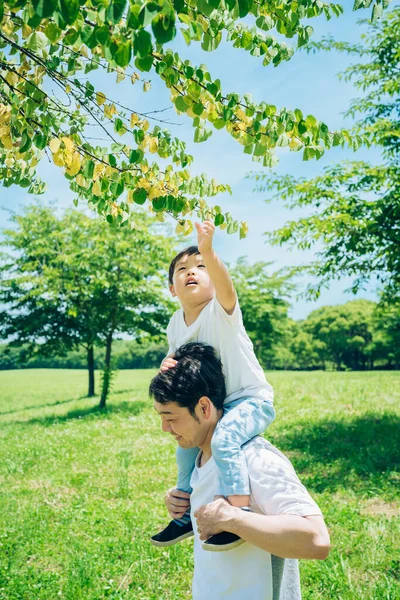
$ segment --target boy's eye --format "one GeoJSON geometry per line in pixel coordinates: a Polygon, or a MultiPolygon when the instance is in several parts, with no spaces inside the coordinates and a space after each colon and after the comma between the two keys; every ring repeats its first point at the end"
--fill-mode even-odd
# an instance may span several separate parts
{"type": "Polygon", "coordinates": [[[201,264],[199,264],[198,267],[201,267],[205,268],[205,265],[201,264]]]}
{"type": "Polygon", "coordinates": [[[185,269],[185,267],[181,267],[177,270],[180,271],[185,269]]]}

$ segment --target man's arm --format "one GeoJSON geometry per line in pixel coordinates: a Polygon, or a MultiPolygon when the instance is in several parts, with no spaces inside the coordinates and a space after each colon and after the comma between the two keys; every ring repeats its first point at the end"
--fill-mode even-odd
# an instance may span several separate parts
{"type": "Polygon", "coordinates": [[[210,221],[205,221],[202,223],[195,223],[198,235],[198,247],[203,259],[204,265],[206,268],[215,289],[217,299],[221,305],[228,314],[232,314],[234,310],[237,298],[233,282],[227,269],[216,253],[212,246],[212,240],[216,226],[210,221]]]}
{"type": "Polygon", "coordinates": [[[330,548],[330,538],[323,517],[318,515],[302,517],[296,515],[284,514],[272,516],[247,512],[232,506],[224,499],[219,498],[213,502],[199,508],[194,515],[197,520],[197,524],[201,539],[205,540],[212,535],[225,530],[236,534],[246,541],[274,555],[284,558],[309,559],[324,559],[328,556],[330,548]]]}

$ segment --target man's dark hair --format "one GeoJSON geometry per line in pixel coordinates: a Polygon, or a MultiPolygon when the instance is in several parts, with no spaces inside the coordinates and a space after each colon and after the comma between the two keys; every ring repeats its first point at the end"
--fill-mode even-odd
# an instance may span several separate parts
{"type": "Polygon", "coordinates": [[[189,246],[176,255],[171,262],[169,268],[169,284],[172,285],[173,283],[173,276],[176,264],[177,264],[182,257],[186,255],[191,256],[196,254],[200,254],[198,247],[199,246],[189,246]]]}
{"type": "Polygon", "coordinates": [[[150,397],[160,404],[174,402],[183,407],[188,408],[191,415],[195,418],[195,408],[201,396],[207,396],[218,410],[222,409],[226,393],[225,381],[221,363],[212,346],[198,342],[193,342],[182,346],[175,352],[174,359],[178,361],[175,366],[165,371],[160,371],[153,379],[150,384],[149,391],[150,397]]]}

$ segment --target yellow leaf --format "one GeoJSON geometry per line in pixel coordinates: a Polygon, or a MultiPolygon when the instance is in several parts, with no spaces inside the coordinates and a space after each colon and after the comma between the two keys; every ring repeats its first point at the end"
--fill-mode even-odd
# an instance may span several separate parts
{"type": "Polygon", "coordinates": [[[96,101],[99,106],[101,106],[106,101],[106,97],[104,93],[102,92],[97,92],[96,95],[96,101]]]}
{"type": "Polygon", "coordinates": [[[31,34],[32,30],[32,28],[26,24],[23,24],[22,27],[22,36],[25,40],[31,34]]]}
{"type": "Polygon", "coordinates": [[[241,222],[240,229],[240,239],[242,239],[246,237],[248,232],[248,226],[247,222],[241,222]]]}
{"type": "Polygon", "coordinates": [[[81,187],[86,189],[88,186],[88,182],[82,174],[78,174],[75,181],[81,187]]]}
{"type": "Polygon", "coordinates": [[[20,80],[20,79],[16,73],[9,71],[6,76],[5,78],[8,83],[12,86],[15,87],[18,83],[20,80]]]}
{"type": "Polygon", "coordinates": [[[65,87],[65,91],[67,94],[71,93],[71,86],[68,84],[67,83],[65,87]]]}
{"type": "Polygon", "coordinates": [[[5,124],[0,126],[0,138],[8,136],[10,133],[10,126],[5,124]]]}
{"type": "Polygon", "coordinates": [[[54,138],[50,141],[49,145],[50,149],[54,155],[59,150],[61,143],[61,142],[58,138],[54,138]]]}
{"type": "Polygon", "coordinates": [[[130,119],[130,127],[132,128],[138,123],[139,119],[138,115],[136,113],[132,113],[130,119]]]}
{"type": "Polygon", "coordinates": [[[64,166],[63,152],[59,151],[53,154],[53,160],[56,165],[61,167],[64,166]]]}
{"type": "Polygon", "coordinates": [[[93,181],[96,181],[99,177],[103,175],[104,172],[106,167],[104,164],[100,163],[96,163],[94,169],[93,175],[92,177],[93,181]]]}
{"type": "Polygon", "coordinates": [[[158,148],[158,138],[152,137],[150,140],[149,145],[149,149],[150,153],[156,153],[158,148]]]}
{"type": "Polygon", "coordinates": [[[118,83],[124,80],[126,76],[124,71],[121,67],[117,67],[117,74],[116,83],[118,83]]]}
{"type": "Polygon", "coordinates": [[[136,72],[134,72],[131,77],[131,81],[133,85],[136,81],[140,80],[140,75],[136,72]]]}
{"type": "Polygon", "coordinates": [[[11,137],[10,136],[6,136],[2,138],[1,141],[3,145],[6,149],[11,150],[13,147],[13,142],[11,137]]]}
{"type": "Polygon", "coordinates": [[[193,223],[189,220],[188,219],[185,223],[184,230],[184,235],[187,236],[191,234],[193,230],[193,223]]]}
{"type": "Polygon", "coordinates": [[[64,143],[66,150],[70,153],[72,153],[74,151],[75,145],[73,141],[69,138],[64,136],[60,138],[62,143],[64,143]]]}
{"type": "Polygon", "coordinates": [[[100,185],[98,181],[95,181],[95,182],[92,187],[92,193],[96,196],[101,196],[101,194],[102,194],[100,185]]]}
{"type": "Polygon", "coordinates": [[[66,168],[66,173],[70,176],[74,176],[80,171],[81,165],[81,160],[82,162],[81,156],[78,152],[74,152],[72,159],[67,169],[66,168]]]}
{"type": "Polygon", "coordinates": [[[183,220],[184,221],[179,221],[176,227],[175,232],[175,233],[179,234],[184,233],[185,229],[185,223],[187,223],[183,220]]]}
{"type": "Polygon", "coordinates": [[[151,82],[149,81],[145,81],[147,82],[144,82],[143,86],[143,90],[144,92],[148,92],[151,88],[151,82]]]}
{"type": "Polygon", "coordinates": [[[147,131],[149,128],[149,123],[147,119],[144,119],[142,122],[141,126],[142,126],[143,131],[147,131]]]}

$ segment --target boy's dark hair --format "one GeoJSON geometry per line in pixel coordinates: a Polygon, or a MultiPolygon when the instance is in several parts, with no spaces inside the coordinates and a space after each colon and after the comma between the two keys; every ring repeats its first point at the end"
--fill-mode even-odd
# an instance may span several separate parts
{"type": "Polygon", "coordinates": [[[173,276],[176,264],[177,264],[182,257],[186,255],[191,256],[191,255],[200,254],[198,247],[199,246],[189,246],[176,255],[171,262],[169,268],[169,284],[172,285],[173,283],[173,276]]]}
{"type": "Polygon", "coordinates": [[[188,409],[191,415],[195,418],[195,408],[201,396],[207,396],[218,410],[222,409],[226,393],[225,381],[221,363],[212,346],[198,342],[194,342],[181,346],[175,353],[174,358],[178,361],[176,365],[168,370],[159,372],[150,383],[149,391],[150,397],[160,404],[175,402],[180,406],[188,409]]]}

